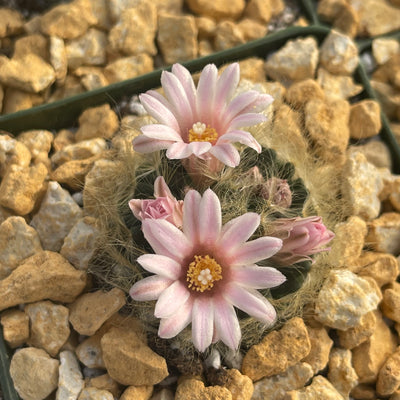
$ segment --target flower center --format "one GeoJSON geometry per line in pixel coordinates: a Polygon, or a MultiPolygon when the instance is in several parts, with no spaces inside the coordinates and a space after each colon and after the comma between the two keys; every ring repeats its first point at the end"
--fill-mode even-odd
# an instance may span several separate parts
{"type": "Polygon", "coordinates": [[[200,292],[204,292],[206,290],[210,290],[214,286],[214,282],[222,279],[222,269],[220,265],[213,258],[208,255],[203,256],[199,256],[195,255],[193,260],[189,265],[186,279],[188,283],[188,287],[192,289],[200,292]]]}
{"type": "Polygon", "coordinates": [[[218,139],[218,135],[217,131],[209,126],[207,126],[203,123],[199,122],[195,122],[189,132],[189,142],[209,142],[213,143],[214,142],[218,139]]]}

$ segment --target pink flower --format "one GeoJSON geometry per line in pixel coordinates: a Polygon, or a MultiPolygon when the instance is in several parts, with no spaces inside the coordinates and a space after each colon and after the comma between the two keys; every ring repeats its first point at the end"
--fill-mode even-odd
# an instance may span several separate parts
{"type": "Polygon", "coordinates": [[[334,233],[326,228],[322,222],[322,218],[317,216],[312,216],[305,218],[298,217],[287,219],[283,218],[275,220],[273,224],[275,228],[271,235],[282,239],[283,243],[282,248],[274,255],[273,260],[284,265],[290,265],[297,262],[311,260],[310,255],[329,250],[331,248],[323,247],[333,239],[334,233]]]}
{"type": "Polygon", "coordinates": [[[228,66],[219,78],[217,67],[213,64],[209,64],[202,70],[198,84],[197,89],[189,71],[179,64],[173,64],[172,72],[162,71],[161,82],[165,94],[165,98],[153,89],[139,96],[141,103],[150,115],[154,117],[159,123],[145,126],[141,128],[142,134],[133,140],[134,149],[139,152],[146,153],[163,149],[167,149],[167,157],[171,159],[185,159],[193,155],[203,160],[217,159],[221,162],[231,167],[238,166],[240,159],[239,153],[232,143],[238,142],[248,146],[260,153],[261,147],[250,133],[241,129],[265,121],[266,117],[258,112],[266,108],[273,100],[271,96],[252,90],[240,94],[232,99],[240,78],[240,70],[237,62],[228,66]]]}
{"type": "Polygon", "coordinates": [[[230,221],[223,226],[221,220],[221,207],[218,197],[212,190],[207,189],[202,196],[196,191],[190,190],[185,196],[183,214],[183,230],[179,229],[165,221],[147,219],[143,221],[143,232],[156,254],[146,254],[138,258],[138,262],[146,270],[155,274],[135,283],[129,292],[134,300],[141,301],[157,300],[155,307],[155,316],[161,319],[158,333],[161,338],[171,338],[175,336],[191,323],[193,344],[199,351],[203,351],[213,342],[221,340],[232,349],[237,349],[241,338],[240,326],[234,307],[238,308],[268,325],[272,324],[276,317],[275,309],[256,289],[276,287],[287,279],[277,270],[271,267],[257,266],[256,262],[269,258],[279,250],[282,242],[279,238],[261,237],[251,241],[247,241],[256,230],[260,222],[260,216],[255,213],[247,213],[230,221]]]}
{"type": "Polygon", "coordinates": [[[155,199],[133,199],[129,201],[129,205],[135,217],[141,221],[148,219],[163,219],[173,224],[178,227],[182,227],[183,200],[178,201],[171,193],[163,177],[159,175],[154,182],[154,193],[155,199]]]}

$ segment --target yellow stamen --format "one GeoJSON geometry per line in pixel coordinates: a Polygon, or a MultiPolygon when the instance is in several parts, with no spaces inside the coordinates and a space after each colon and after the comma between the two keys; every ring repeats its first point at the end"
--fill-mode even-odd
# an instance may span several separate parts
{"type": "Polygon", "coordinates": [[[195,255],[193,260],[189,265],[187,275],[188,287],[192,289],[200,292],[204,292],[205,290],[209,290],[214,286],[214,282],[222,279],[222,270],[221,266],[215,260],[208,255],[200,256],[195,255]]]}
{"type": "Polygon", "coordinates": [[[213,143],[214,142],[218,139],[218,135],[217,131],[209,126],[206,127],[205,123],[198,122],[194,124],[193,125],[192,127],[189,131],[189,142],[209,142],[213,143]]]}

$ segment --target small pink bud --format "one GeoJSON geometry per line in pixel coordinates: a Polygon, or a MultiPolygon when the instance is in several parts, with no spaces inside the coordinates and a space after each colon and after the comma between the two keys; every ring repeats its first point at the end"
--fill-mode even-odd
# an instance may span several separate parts
{"type": "Polygon", "coordinates": [[[271,202],[272,205],[278,206],[284,208],[289,208],[292,202],[292,194],[289,185],[286,180],[273,177],[267,180],[261,185],[260,192],[261,196],[265,199],[271,202]]]}

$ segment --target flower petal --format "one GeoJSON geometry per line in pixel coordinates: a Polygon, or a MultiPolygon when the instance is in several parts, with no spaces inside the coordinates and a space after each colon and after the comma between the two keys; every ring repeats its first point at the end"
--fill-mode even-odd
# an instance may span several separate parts
{"type": "Polygon", "coordinates": [[[248,212],[227,222],[222,228],[221,233],[221,237],[218,246],[225,252],[234,247],[247,241],[256,230],[260,223],[260,216],[256,213],[248,212]]]}
{"type": "Polygon", "coordinates": [[[239,164],[240,160],[240,156],[238,151],[233,145],[229,143],[223,144],[217,144],[212,147],[209,152],[211,154],[220,161],[226,165],[230,167],[235,167],[239,164]]]}
{"type": "Polygon", "coordinates": [[[189,190],[185,196],[183,206],[183,231],[187,238],[190,243],[194,243],[198,241],[199,208],[200,206],[201,197],[200,193],[194,190],[189,190]]]}
{"type": "Polygon", "coordinates": [[[182,268],[181,264],[174,260],[168,257],[162,255],[156,254],[146,254],[139,257],[137,261],[145,270],[172,280],[175,280],[179,278],[181,274],[182,268]]]}
{"type": "Polygon", "coordinates": [[[169,339],[175,336],[179,333],[191,322],[192,318],[193,299],[189,298],[171,317],[167,318],[162,318],[159,326],[158,335],[162,338],[169,339]]]}
{"type": "Polygon", "coordinates": [[[167,318],[171,316],[186,302],[190,295],[189,289],[181,282],[177,280],[161,293],[158,299],[156,304],[154,313],[155,317],[160,318],[167,318]]]}
{"type": "Polygon", "coordinates": [[[129,293],[132,298],[137,301],[146,301],[157,300],[162,292],[168,288],[173,282],[173,281],[164,277],[156,275],[154,275],[143,279],[135,283],[130,290],[129,293]]]}
{"type": "Polygon", "coordinates": [[[213,245],[219,237],[222,225],[221,208],[220,202],[218,197],[211,189],[207,189],[204,193],[200,203],[199,210],[199,228],[198,232],[200,243],[208,245],[213,245]]]}
{"type": "Polygon", "coordinates": [[[262,296],[259,292],[251,289],[246,289],[234,283],[231,283],[226,286],[223,296],[226,300],[230,302],[236,307],[264,323],[270,325],[276,320],[276,312],[274,308],[267,299],[262,296]]]}
{"type": "Polygon", "coordinates": [[[214,313],[212,299],[206,296],[198,296],[194,301],[192,313],[192,338],[194,346],[201,352],[205,351],[207,347],[211,344],[213,336],[213,330],[214,326],[213,322],[214,318],[214,313]]]}
{"type": "Polygon", "coordinates": [[[167,102],[163,101],[163,102],[158,98],[158,94],[154,96],[155,91],[151,91],[139,95],[140,102],[149,114],[154,117],[157,121],[170,127],[175,130],[179,131],[179,125],[177,120],[171,109],[167,106],[167,102]]]}
{"type": "Polygon", "coordinates": [[[192,142],[188,145],[191,150],[192,153],[197,156],[200,156],[206,153],[212,148],[212,144],[209,142],[192,142]]]}
{"type": "Polygon", "coordinates": [[[154,195],[156,198],[161,197],[167,197],[173,200],[176,200],[174,196],[172,194],[168,186],[165,181],[165,180],[163,176],[159,176],[155,179],[154,184],[154,195]]]}
{"type": "Polygon", "coordinates": [[[182,139],[180,135],[177,131],[173,129],[168,126],[159,124],[149,124],[151,125],[146,125],[141,128],[142,133],[147,137],[152,139],[172,141],[182,142],[182,139]]]}
{"type": "Polygon", "coordinates": [[[282,246],[282,240],[277,238],[264,236],[266,237],[261,237],[249,242],[244,243],[242,246],[238,246],[232,253],[231,258],[232,256],[231,265],[234,266],[242,266],[256,263],[257,262],[269,258],[275,254],[282,246]]]}
{"type": "Polygon", "coordinates": [[[236,131],[231,131],[223,135],[218,139],[217,144],[229,143],[230,142],[235,143],[233,142],[238,142],[252,148],[258,152],[259,154],[261,151],[261,146],[253,136],[248,132],[239,130],[234,130],[236,131]]]}
{"type": "Polygon", "coordinates": [[[240,79],[240,68],[238,63],[232,63],[224,70],[218,79],[216,86],[215,99],[215,112],[220,112],[231,99],[236,89],[240,79]]]}
{"type": "Polygon", "coordinates": [[[241,114],[234,118],[231,122],[227,129],[228,132],[240,128],[253,126],[258,124],[267,120],[266,116],[260,113],[244,113],[246,114],[241,114]]]}
{"type": "Polygon", "coordinates": [[[238,319],[234,307],[223,298],[218,296],[219,298],[214,299],[214,322],[217,333],[215,336],[221,340],[229,347],[234,350],[237,350],[241,337],[241,332],[238,319]]]}
{"type": "Polygon", "coordinates": [[[172,72],[178,79],[182,85],[192,110],[196,110],[196,89],[194,84],[193,79],[189,71],[184,67],[180,64],[177,63],[172,66],[172,72]]]}
{"type": "Polygon", "coordinates": [[[241,111],[244,113],[251,112],[255,113],[260,112],[266,109],[274,100],[272,96],[267,94],[259,93],[259,96],[256,98],[254,102],[250,104],[241,111]]]}
{"type": "Polygon", "coordinates": [[[167,158],[172,159],[181,159],[189,157],[192,153],[192,151],[188,144],[184,142],[174,142],[168,149],[166,154],[167,158]]]}
{"type": "Polygon", "coordinates": [[[145,219],[142,223],[142,230],[146,239],[157,254],[163,255],[179,262],[191,251],[192,247],[183,232],[166,220],[145,219]]]}
{"type": "Polygon", "coordinates": [[[242,93],[235,97],[230,103],[224,114],[223,118],[227,121],[231,121],[240,114],[244,113],[244,109],[245,110],[252,107],[252,106],[257,100],[260,95],[260,93],[254,90],[250,90],[242,93]]]}
{"type": "Polygon", "coordinates": [[[202,122],[208,125],[214,126],[213,116],[215,115],[214,108],[214,100],[216,84],[218,76],[218,72],[217,67],[213,64],[209,64],[204,67],[201,73],[198,84],[197,89],[197,117],[199,122],[202,122]]]}
{"type": "Polygon", "coordinates": [[[174,114],[177,119],[181,132],[184,132],[192,127],[194,118],[193,111],[185,91],[181,83],[177,77],[172,73],[167,71],[163,71],[161,77],[161,83],[168,101],[170,102],[174,110],[174,114]]]}
{"type": "Polygon", "coordinates": [[[142,204],[143,200],[139,199],[131,199],[128,203],[129,206],[134,216],[139,220],[141,220],[140,213],[142,209],[142,204]]]}
{"type": "Polygon", "coordinates": [[[268,267],[263,267],[255,265],[249,265],[245,267],[241,267],[231,268],[231,274],[232,280],[241,285],[253,288],[258,289],[270,288],[278,286],[284,282],[286,278],[281,272],[274,268],[268,267]]]}
{"type": "Polygon", "coordinates": [[[142,134],[134,138],[132,142],[134,150],[140,153],[149,153],[161,150],[166,149],[174,142],[166,140],[161,140],[150,138],[142,134]]]}

